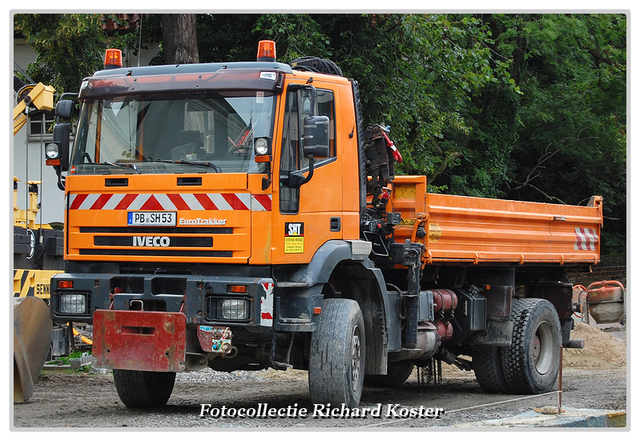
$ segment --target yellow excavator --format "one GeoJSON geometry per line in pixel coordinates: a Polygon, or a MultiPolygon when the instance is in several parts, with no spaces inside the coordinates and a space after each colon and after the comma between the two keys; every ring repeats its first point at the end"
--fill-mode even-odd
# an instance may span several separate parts
{"type": "MultiPolygon", "coordinates": [[[[35,384],[51,349],[53,326],[48,306],[49,296],[49,279],[54,273],[62,271],[61,234],[56,233],[49,225],[36,225],[36,216],[38,212],[38,188],[41,181],[28,181],[29,208],[21,211],[18,206],[18,187],[19,179],[14,178],[14,308],[13,322],[14,328],[14,403],[23,403],[32,396],[35,384]],[[57,256],[52,264],[46,255],[57,256]]],[[[30,117],[44,111],[53,110],[54,88],[41,84],[26,84],[14,77],[18,103],[14,109],[14,136],[29,122],[30,117]]]]}

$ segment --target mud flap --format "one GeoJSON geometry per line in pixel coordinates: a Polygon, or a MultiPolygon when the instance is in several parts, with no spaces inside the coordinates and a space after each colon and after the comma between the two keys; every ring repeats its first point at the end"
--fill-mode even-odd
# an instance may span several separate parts
{"type": "Polygon", "coordinates": [[[53,329],[52,321],[49,315],[49,309],[42,299],[34,297],[24,297],[14,309],[14,403],[22,403],[29,399],[33,393],[34,386],[45,363],[50,347],[53,329]]]}
{"type": "Polygon", "coordinates": [[[93,345],[94,367],[103,368],[142,371],[169,372],[179,372],[184,369],[186,337],[186,317],[183,313],[135,311],[97,310],[94,314],[93,345]]]}

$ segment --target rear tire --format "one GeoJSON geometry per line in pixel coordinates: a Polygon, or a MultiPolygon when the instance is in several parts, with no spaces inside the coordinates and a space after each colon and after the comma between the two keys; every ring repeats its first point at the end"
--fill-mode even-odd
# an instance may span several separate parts
{"type": "Polygon", "coordinates": [[[511,346],[503,348],[501,359],[506,382],[513,393],[522,394],[537,394],[551,391],[555,384],[560,366],[561,336],[561,329],[559,320],[556,310],[550,302],[544,299],[526,298],[513,301],[512,305],[511,316],[514,326],[511,346]]]}
{"type": "Polygon", "coordinates": [[[363,318],[358,302],[348,299],[337,299],[333,298],[324,300],[320,317],[318,328],[312,335],[309,362],[309,387],[312,403],[317,404],[330,404],[334,406],[344,404],[350,408],[358,407],[362,393],[365,365],[365,331],[363,318]]]}
{"type": "Polygon", "coordinates": [[[496,346],[473,346],[472,351],[472,362],[475,375],[479,384],[484,391],[490,393],[509,393],[510,391],[505,378],[502,365],[501,355],[501,348],[496,346]]]}
{"type": "Polygon", "coordinates": [[[115,384],[119,397],[125,406],[139,408],[152,408],[164,406],[168,400],[174,387],[176,372],[154,372],[125,370],[113,369],[113,375],[115,384]]]}

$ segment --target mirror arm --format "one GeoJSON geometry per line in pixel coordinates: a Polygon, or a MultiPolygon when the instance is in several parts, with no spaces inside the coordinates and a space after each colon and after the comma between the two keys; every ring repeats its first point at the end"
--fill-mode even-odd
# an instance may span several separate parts
{"type": "Polygon", "coordinates": [[[306,155],[309,160],[309,170],[306,178],[301,172],[297,170],[289,173],[288,179],[287,186],[291,188],[299,188],[311,180],[313,176],[314,170],[315,158],[313,154],[306,155]]]}
{"type": "Polygon", "coordinates": [[[300,185],[306,184],[306,183],[310,181],[313,176],[314,171],[315,159],[314,154],[310,154],[306,156],[309,160],[309,171],[308,175],[305,179],[300,185]]]}
{"type": "Polygon", "coordinates": [[[57,185],[60,190],[65,191],[65,180],[64,176],[62,176],[59,165],[58,167],[55,167],[55,170],[57,174],[58,180],[57,185]]]}
{"type": "Polygon", "coordinates": [[[262,191],[266,190],[270,186],[272,181],[271,176],[271,162],[268,163],[266,175],[262,179],[262,191]]]}

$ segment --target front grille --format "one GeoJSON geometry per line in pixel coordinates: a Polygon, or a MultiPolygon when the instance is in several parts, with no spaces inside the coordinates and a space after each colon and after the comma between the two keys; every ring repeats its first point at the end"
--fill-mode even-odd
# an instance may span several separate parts
{"type": "MultiPolygon", "coordinates": [[[[94,246],[114,246],[119,247],[138,246],[136,240],[142,241],[148,236],[94,236],[94,246]]],[[[168,247],[192,247],[211,248],[213,245],[213,237],[176,237],[166,236],[168,244],[168,247]]]]}
{"type": "Polygon", "coordinates": [[[84,234],[96,234],[92,239],[94,248],[80,248],[77,253],[86,256],[121,256],[219,258],[233,258],[233,252],[226,250],[213,250],[216,238],[220,235],[233,235],[234,228],[209,226],[181,227],[146,226],[139,227],[121,226],[83,226],[78,230],[84,234]]]}
{"type": "Polygon", "coordinates": [[[115,234],[198,234],[202,235],[211,234],[233,234],[233,228],[223,227],[98,227],[90,226],[88,227],[80,227],[80,233],[115,234]]]}
{"type": "Polygon", "coordinates": [[[112,277],[110,280],[110,292],[118,291],[120,293],[144,293],[144,277],[132,277],[124,276],[122,277],[112,277]]]}
{"type": "MultiPolygon", "coordinates": [[[[168,277],[164,276],[156,277],[144,277],[128,275],[110,277],[109,282],[109,290],[113,297],[115,309],[122,309],[152,311],[167,311],[167,296],[180,296],[179,299],[186,295],[187,287],[187,279],[183,277],[168,277]],[[151,295],[156,298],[148,298],[149,289],[151,295]]],[[[180,300],[170,299],[169,304],[170,310],[175,311],[179,309],[180,300]]]]}
{"type": "Polygon", "coordinates": [[[113,256],[117,255],[136,256],[162,256],[169,257],[173,256],[180,257],[201,257],[228,258],[233,257],[233,251],[185,250],[157,249],[155,248],[150,250],[142,249],[79,249],[79,255],[104,255],[113,256]]]}
{"type": "Polygon", "coordinates": [[[186,292],[186,278],[181,278],[160,277],[152,279],[151,284],[151,293],[154,295],[163,294],[167,294],[184,295],[186,292]]]}

